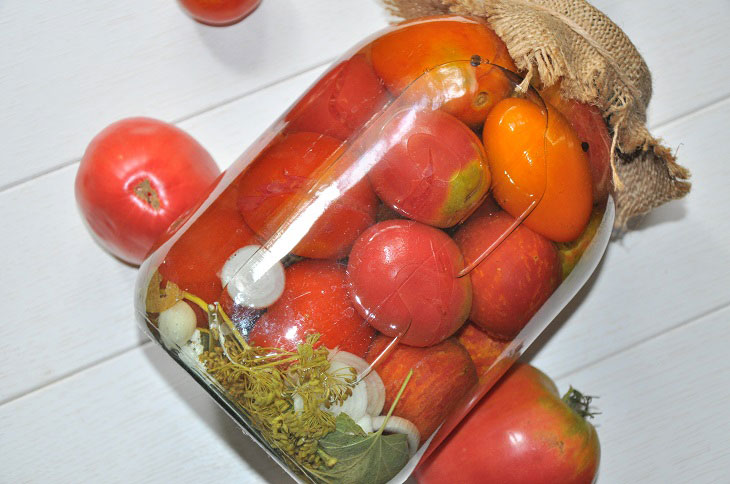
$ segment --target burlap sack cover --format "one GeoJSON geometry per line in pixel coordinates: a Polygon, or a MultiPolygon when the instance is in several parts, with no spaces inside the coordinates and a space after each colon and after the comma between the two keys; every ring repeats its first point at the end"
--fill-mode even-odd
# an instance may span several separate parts
{"type": "Polygon", "coordinates": [[[683,197],[690,191],[689,171],[676,163],[674,154],[650,134],[646,126],[646,111],[652,92],[651,75],[646,64],[625,33],[604,14],[583,0],[382,0],[395,17],[406,19],[428,15],[453,13],[484,18],[505,43],[516,65],[528,79],[537,75],[546,88],[561,79],[561,94],[566,98],[596,105],[601,109],[613,137],[611,165],[613,169],[613,193],[617,211],[615,223],[616,232],[623,232],[632,218],[646,213],[665,202],[683,197]]]}

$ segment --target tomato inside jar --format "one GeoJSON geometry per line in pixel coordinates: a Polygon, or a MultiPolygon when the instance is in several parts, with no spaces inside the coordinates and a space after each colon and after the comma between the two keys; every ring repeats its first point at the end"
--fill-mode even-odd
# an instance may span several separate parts
{"type": "Polygon", "coordinates": [[[580,129],[585,109],[569,109],[525,84],[498,36],[481,20],[442,15],[405,22],[360,45],[340,59],[221,178],[211,194],[172,238],[147,259],[140,275],[138,309],[142,324],[196,379],[290,471],[311,482],[385,482],[412,469],[429,446],[435,446],[481,398],[583,284],[599,260],[610,232],[613,205],[593,162],[605,164],[601,153],[587,155],[582,145],[590,130],[580,129]],[[388,445],[388,456],[376,451],[388,445]]]}

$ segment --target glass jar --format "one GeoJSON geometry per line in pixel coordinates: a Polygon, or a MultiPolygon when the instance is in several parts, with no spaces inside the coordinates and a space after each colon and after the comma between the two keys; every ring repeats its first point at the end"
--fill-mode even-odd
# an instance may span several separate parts
{"type": "Polygon", "coordinates": [[[607,147],[589,145],[595,138],[552,91],[553,105],[517,73],[503,43],[482,21],[446,15],[422,19],[395,26],[358,45],[339,60],[217,180],[207,198],[174,225],[140,269],[135,308],[144,331],[187,370],[232,417],[298,480],[317,482],[403,482],[425,453],[435,447],[562,309],[589,277],[606,249],[613,222],[613,201],[597,180],[608,171],[607,147]]]}

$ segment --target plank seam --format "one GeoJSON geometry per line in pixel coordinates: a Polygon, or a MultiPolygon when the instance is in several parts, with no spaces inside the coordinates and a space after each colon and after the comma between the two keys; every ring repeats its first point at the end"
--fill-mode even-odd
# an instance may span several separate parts
{"type": "Polygon", "coordinates": [[[726,309],[730,308],[730,301],[697,314],[659,332],[648,336],[634,342],[622,348],[616,350],[588,363],[582,365],[575,369],[550,377],[554,380],[561,380],[586,369],[594,367],[609,359],[626,352],[634,349],[662,336],[666,335],[709,317],[726,309]]]}
{"type": "MultiPolygon", "coordinates": [[[[324,61],[298,71],[269,83],[224,100],[212,104],[206,107],[188,114],[172,121],[169,123],[176,125],[236,102],[244,98],[255,94],[269,88],[272,88],[296,77],[308,73],[332,62],[335,58],[329,58],[324,61]]],[[[80,162],[81,157],[66,161],[54,166],[0,186],[0,194],[12,189],[23,185],[36,179],[62,170],[75,164],[80,162]]]]}
{"type": "Polygon", "coordinates": [[[98,366],[123,356],[130,352],[144,347],[152,342],[148,340],[135,345],[124,348],[117,351],[104,357],[81,366],[69,372],[63,374],[41,385],[36,386],[0,401],[0,407],[6,405],[44,390],[49,387],[59,384],[73,377],[81,374],[98,366]]]}

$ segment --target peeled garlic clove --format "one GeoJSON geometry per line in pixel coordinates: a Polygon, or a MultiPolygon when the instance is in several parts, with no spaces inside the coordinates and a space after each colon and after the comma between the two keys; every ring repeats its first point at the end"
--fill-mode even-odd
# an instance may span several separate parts
{"type": "Polygon", "coordinates": [[[176,303],[171,307],[161,312],[158,318],[158,328],[163,344],[169,349],[176,346],[181,347],[189,341],[196,329],[196,316],[194,311],[188,304],[181,300],[176,303]]]}
{"type": "Polygon", "coordinates": [[[284,268],[280,261],[274,260],[268,251],[259,245],[250,245],[239,249],[228,258],[221,271],[221,281],[233,301],[239,305],[254,308],[264,308],[269,306],[279,299],[284,289],[285,281],[284,268]]]}
{"type": "MultiPolygon", "coordinates": [[[[368,402],[366,412],[372,416],[377,416],[382,412],[385,401],[385,387],[381,379],[375,370],[370,370],[364,380],[367,384],[368,390],[368,402]]],[[[359,377],[367,372],[370,368],[369,363],[363,359],[349,352],[335,349],[331,351],[329,358],[332,361],[336,361],[350,366],[355,369],[359,377]]]]}
{"type": "Polygon", "coordinates": [[[293,408],[295,412],[296,413],[300,413],[302,412],[304,407],[304,403],[303,399],[300,394],[295,394],[293,397],[293,408]]]}
{"type": "Polygon", "coordinates": [[[391,433],[401,433],[406,435],[409,446],[409,452],[411,457],[416,453],[420,440],[420,433],[414,424],[408,420],[401,417],[393,416],[392,415],[386,420],[387,416],[380,416],[372,418],[372,425],[376,430],[381,428],[385,422],[384,432],[391,433]]]}

